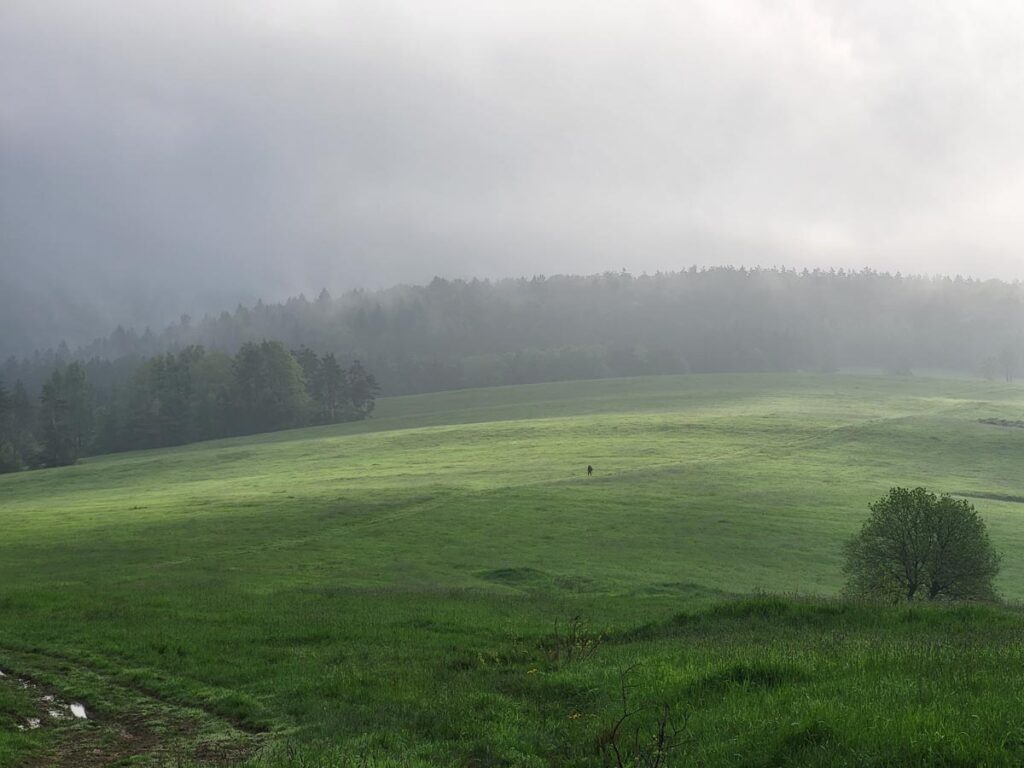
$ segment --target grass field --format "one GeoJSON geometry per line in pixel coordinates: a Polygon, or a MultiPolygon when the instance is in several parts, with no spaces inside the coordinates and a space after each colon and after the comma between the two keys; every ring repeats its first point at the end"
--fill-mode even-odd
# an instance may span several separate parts
{"type": "Polygon", "coordinates": [[[841,542],[861,525],[868,502],[898,483],[965,495],[982,511],[1005,562],[997,585],[1010,603],[1024,599],[1024,430],[980,424],[979,418],[1024,418],[1024,388],[966,381],[845,376],[746,375],[659,377],[498,388],[383,400],[371,421],[91,459],[73,467],[0,477],[0,686],[0,765],[194,765],[615,765],[615,747],[628,765],[656,756],[648,738],[662,720],[676,730],[669,765],[1018,765],[1024,762],[1024,616],[1012,607],[884,608],[838,602],[841,542]],[[40,729],[19,731],[45,694],[86,704],[90,720],[43,720],[40,729]],[[624,692],[630,716],[612,739],[624,692]],[[565,629],[574,615],[584,623],[576,634],[565,629]]]}

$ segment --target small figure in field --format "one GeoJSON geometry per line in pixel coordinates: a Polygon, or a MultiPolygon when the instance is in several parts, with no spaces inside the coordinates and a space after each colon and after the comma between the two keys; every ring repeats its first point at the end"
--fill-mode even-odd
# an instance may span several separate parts
{"type": "Polygon", "coordinates": [[[592,465],[588,465],[587,468],[587,473],[588,477],[593,475],[593,469],[592,465]]]}

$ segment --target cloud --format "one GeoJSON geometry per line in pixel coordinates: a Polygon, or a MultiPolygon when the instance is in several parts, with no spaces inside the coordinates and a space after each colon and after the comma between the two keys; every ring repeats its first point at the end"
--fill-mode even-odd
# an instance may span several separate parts
{"type": "Polygon", "coordinates": [[[696,263],[820,265],[1024,277],[1019,208],[1024,177],[1018,138],[1024,133],[1024,10],[1009,1],[973,4],[727,0],[608,2],[326,2],[36,2],[9,0],[0,13],[0,292],[28,286],[41,298],[70,295],[106,308],[110,319],[140,319],[258,295],[273,299],[299,291],[426,280],[433,276],[672,269],[696,263]]]}

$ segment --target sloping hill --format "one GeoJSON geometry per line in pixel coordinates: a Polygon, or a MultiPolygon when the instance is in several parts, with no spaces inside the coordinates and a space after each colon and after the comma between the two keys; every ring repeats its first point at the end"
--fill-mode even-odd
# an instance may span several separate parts
{"type": "MultiPolygon", "coordinates": [[[[963,705],[952,698],[978,642],[977,702],[1018,651],[1000,645],[1024,627],[1016,613],[995,610],[914,612],[770,601],[768,608],[703,608],[719,599],[759,590],[832,596],[841,585],[840,544],[864,519],[867,503],[895,484],[920,484],[973,497],[1006,559],[999,586],[1009,599],[1024,598],[1024,528],[1019,524],[1024,432],[979,423],[979,418],[1018,418],[1024,410],[1024,388],[936,379],[752,375],[663,377],[546,384],[384,399],[372,421],[90,459],[79,466],[0,477],[0,667],[64,689],[90,672],[88,690],[69,690],[98,714],[90,723],[52,724],[9,749],[47,748],[73,728],[103,728],[127,688],[257,732],[290,733],[296,749],[395,757],[404,764],[602,764],[600,734],[616,719],[618,671],[639,662],[644,701],[710,701],[687,717],[707,723],[688,737],[709,765],[755,764],[791,747],[798,763],[883,764],[905,738],[959,738],[963,705]],[[890,708],[924,671],[926,644],[948,642],[956,648],[932,649],[943,669],[925,718],[912,717],[912,702],[887,725],[868,733],[870,688],[892,684],[890,708]],[[586,661],[565,661],[568,649],[600,628],[609,636],[586,661]],[[566,639],[566,620],[577,614],[590,629],[566,639]],[[790,729],[797,746],[768,737],[790,729]],[[848,694],[844,706],[821,703],[848,694]],[[770,639],[760,646],[758,621],[770,639]]],[[[950,757],[994,754],[997,730],[1024,727],[1006,717],[941,753],[950,757]]],[[[907,758],[926,764],[927,744],[907,758]]]]}

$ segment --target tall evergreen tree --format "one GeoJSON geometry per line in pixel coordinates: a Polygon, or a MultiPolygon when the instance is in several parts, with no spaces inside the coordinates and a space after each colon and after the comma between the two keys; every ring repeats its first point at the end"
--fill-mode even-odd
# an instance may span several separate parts
{"type": "Polygon", "coordinates": [[[321,359],[316,375],[316,390],[321,419],[328,423],[335,423],[346,418],[350,409],[350,395],[348,378],[345,371],[337,361],[333,354],[328,353],[321,359]]]}
{"type": "Polygon", "coordinates": [[[64,387],[64,374],[62,368],[56,368],[43,386],[40,402],[40,429],[42,448],[40,454],[40,460],[43,466],[52,467],[73,464],[78,458],[75,438],[70,421],[70,410],[64,387]]]}
{"type": "Polygon", "coordinates": [[[73,451],[76,458],[86,454],[91,444],[93,428],[93,402],[84,367],[78,362],[72,362],[65,368],[63,378],[63,394],[68,410],[68,422],[73,451]]]}
{"type": "Polygon", "coordinates": [[[61,466],[75,463],[90,448],[93,414],[91,398],[84,368],[76,362],[65,366],[55,368],[42,389],[39,417],[41,450],[39,459],[44,466],[61,466]]]}
{"type": "Polygon", "coordinates": [[[2,380],[0,380],[0,474],[20,470],[20,461],[17,456],[13,432],[13,415],[12,411],[13,405],[11,397],[2,380]]]}
{"type": "MultiPolygon", "coordinates": [[[[0,379],[0,429],[5,429],[11,415],[12,403],[11,396],[6,387],[2,379],[0,379]]],[[[9,434],[5,431],[0,431],[0,435],[4,435],[9,434]]]]}
{"type": "Polygon", "coordinates": [[[348,392],[354,416],[358,419],[366,419],[372,412],[375,405],[375,398],[380,390],[380,386],[374,376],[362,366],[357,359],[349,368],[346,375],[348,392]]]}
{"type": "Polygon", "coordinates": [[[192,440],[212,439],[230,435],[230,395],[232,387],[232,360],[225,353],[212,351],[207,352],[198,347],[199,353],[191,364],[193,391],[191,407],[192,440]]]}
{"type": "Polygon", "coordinates": [[[94,442],[94,448],[97,453],[110,453],[122,450],[126,447],[123,439],[124,433],[122,418],[123,412],[121,389],[114,385],[110,391],[106,401],[96,408],[95,419],[96,432],[94,442]]]}
{"type": "Polygon", "coordinates": [[[19,467],[31,464],[35,461],[37,452],[35,432],[37,426],[36,411],[24,383],[20,379],[15,382],[14,388],[10,398],[10,414],[12,435],[19,467]]]}

